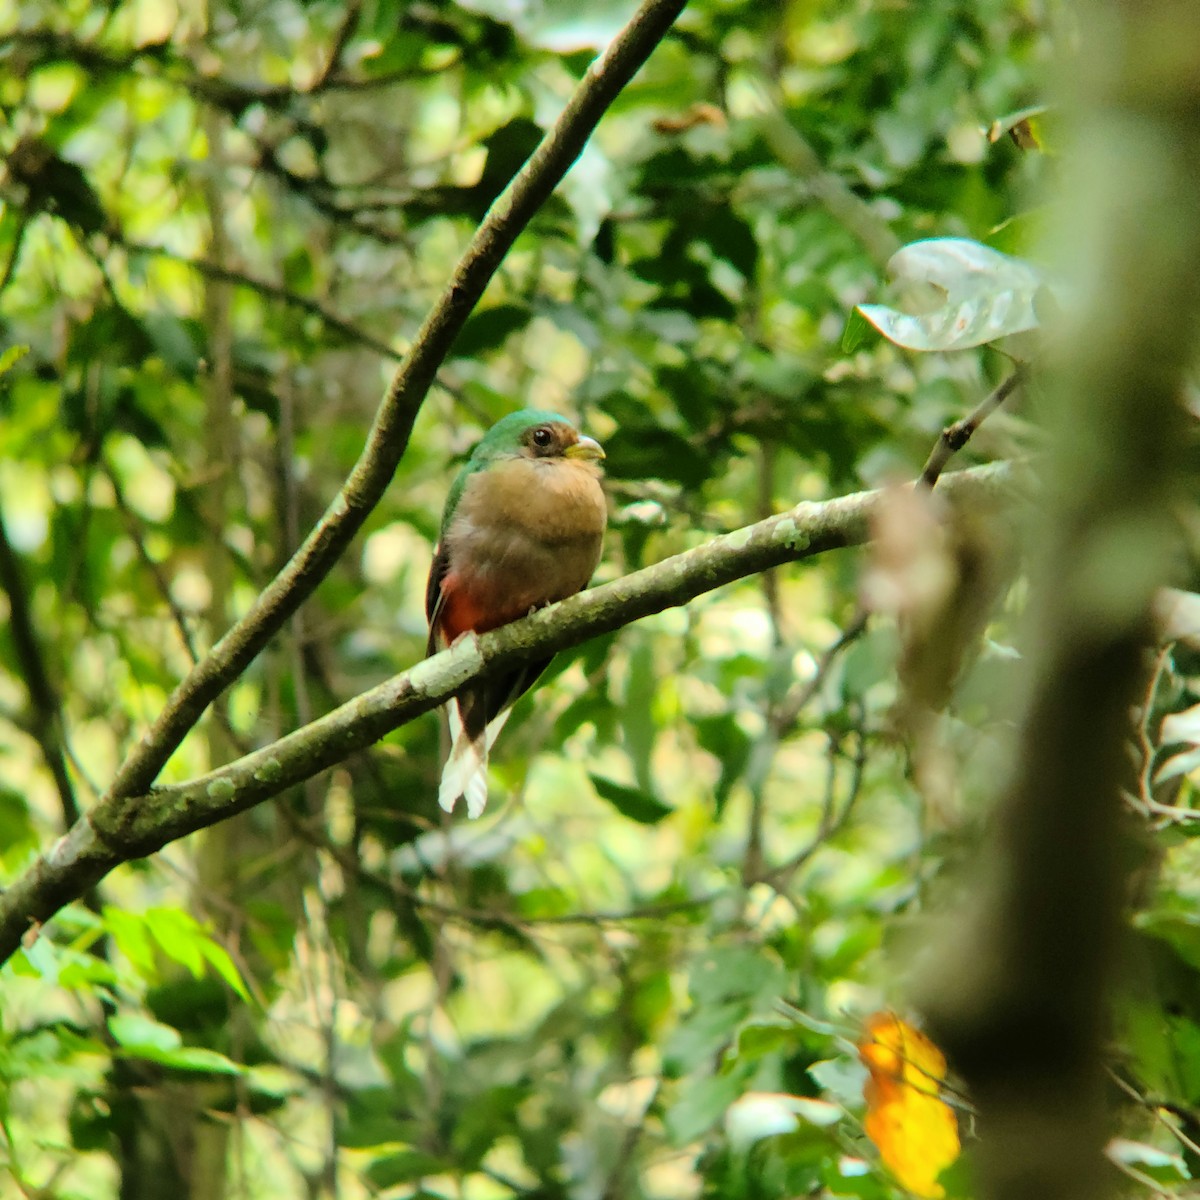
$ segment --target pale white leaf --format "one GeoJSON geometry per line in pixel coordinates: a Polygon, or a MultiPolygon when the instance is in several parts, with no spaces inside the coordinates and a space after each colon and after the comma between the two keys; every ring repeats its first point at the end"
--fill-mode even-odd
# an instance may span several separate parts
{"type": "Polygon", "coordinates": [[[826,1101],[782,1093],[752,1092],[742,1096],[727,1108],[725,1120],[726,1132],[732,1145],[746,1147],[764,1138],[792,1132],[799,1128],[801,1120],[819,1126],[827,1126],[836,1123],[842,1115],[841,1107],[826,1101]]]}
{"type": "Polygon", "coordinates": [[[1161,725],[1160,740],[1161,744],[1172,744],[1183,743],[1193,745],[1200,745],[1200,703],[1181,712],[1169,714],[1163,720],[1161,725]]]}
{"type": "Polygon", "coordinates": [[[924,297],[924,312],[909,313],[883,305],[859,305],[858,309],[886,338],[903,347],[919,351],[944,351],[969,348],[1038,327],[1034,300],[1045,282],[1040,272],[1029,264],[968,239],[940,238],[916,242],[902,248],[889,261],[889,271],[901,286],[924,297]]]}
{"type": "Polygon", "coordinates": [[[1183,641],[1193,645],[1200,645],[1200,594],[1165,587],[1158,593],[1155,603],[1156,612],[1160,625],[1162,642],[1183,641]]]}

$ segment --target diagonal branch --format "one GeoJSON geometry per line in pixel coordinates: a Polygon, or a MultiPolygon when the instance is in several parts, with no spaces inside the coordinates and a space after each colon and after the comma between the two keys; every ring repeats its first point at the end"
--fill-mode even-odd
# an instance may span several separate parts
{"type": "Polygon", "coordinates": [[[120,768],[105,797],[110,800],[133,796],[149,788],[168,759],[213,700],[236,679],[328,573],[384,493],[407,446],[415,418],[443,360],[512,244],[573,164],[604,112],[649,56],[683,8],[686,0],[645,0],[635,15],[585,75],[556,123],[492,207],[475,234],[444,291],[426,317],[381,404],[358,462],[318,524],[244,617],[234,625],[174,691],[154,723],[120,768]]]}
{"type": "Polygon", "coordinates": [[[1009,396],[1026,382],[1029,372],[1028,364],[1018,364],[1010,374],[966,417],[944,428],[921,473],[920,482],[923,486],[932,489],[952,456],[965,446],[983,422],[1007,400],[1009,396]]]}
{"type": "MultiPolygon", "coordinates": [[[[541,611],[478,638],[464,638],[449,650],[422,662],[278,741],[198,779],[134,796],[108,795],[0,896],[0,963],[10,957],[25,936],[121,863],[154,852],[171,841],[240,813],[329,767],[447,700],[471,681],[532,662],[760,571],[866,540],[876,508],[892,494],[887,490],[853,494],[821,503],[805,503],[541,611]]],[[[1012,470],[1001,464],[950,474],[940,484],[949,501],[985,505],[1002,499],[1011,491],[1012,470]]]]}

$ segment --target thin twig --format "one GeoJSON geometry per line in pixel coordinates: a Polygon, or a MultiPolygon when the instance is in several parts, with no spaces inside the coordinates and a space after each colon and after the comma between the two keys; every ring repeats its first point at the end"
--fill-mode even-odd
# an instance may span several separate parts
{"type": "Polygon", "coordinates": [[[1105,1073],[1116,1086],[1140,1106],[1144,1108],[1176,1138],[1184,1148],[1200,1158],[1200,1145],[1163,1116],[1164,1111],[1176,1116],[1183,1115],[1195,1123],[1195,1114],[1188,1112],[1180,1114],[1175,1106],[1163,1103],[1142,1093],[1116,1071],[1106,1065],[1105,1073]]]}
{"type": "Polygon", "coordinates": [[[17,555],[9,540],[3,518],[0,513],[0,585],[7,595],[9,604],[9,626],[16,658],[20,665],[30,704],[29,729],[37,742],[57,789],[65,829],[79,821],[80,809],[68,769],[64,746],[63,722],[60,702],[50,676],[35,625],[23,574],[17,555]]]}
{"type": "Polygon", "coordinates": [[[199,652],[185,614],[176,601],[171,591],[170,584],[160,566],[152,557],[146,547],[144,533],[139,519],[127,502],[120,482],[110,463],[102,457],[101,466],[112,488],[114,500],[139,559],[153,581],[160,598],[167,607],[185,650],[193,664],[199,661],[199,652]]]}
{"type": "Polygon", "coordinates": [[[952,456],[964,447],[982,423],[1007,400],[1010,395],[1028,379],[1028,365],[1019,363],[1015,368],[967,417],[946,427],[942,432],[919,477],[919,485],[932,490],[952,456]]]}
{"type": "Polygon", "coordinates": [[[16,269],[22,248],[24,238],[30,219],[29,214],[22,213],[13,237],[12,248],[5,266],[3,274],[0,278],[0,297],[4,293],[15,276],[16,269]]]}
{"type": "Polygon", "coordinates": [[[819,691],[840,654],[864,633],[869,619],[868,611],[860,607],[851,621],[823,653],[813,674],[806,681],[792,685],[773,717],[773,723],[777,736],[783,737],[794,728],[802,711],[819,691]]]}
{"type": "Polygon", "coordinates": [[[867,760],[867,739],[861,727],[857,734],[857,745],[851,768],[851,777],[840,809],[836,804],[836,748],[831,745],[831,775],[818,828],[808,843],[785,862],[766,874],[762,880],[781,892],[788,888],[797,871],[801,869],[820,848],[844,829],[850,818],[861,792],[867,760]]]}
{"type": "Polygon", "coordinates": [[[344,14],[334,39],[334,43],[326,60],[324,67],[306,90],[310,92],[318,92],[326,87],[340,64],[343,55],[361,15],[362,9],[362,0],[351,0],[346,4],[344,14]]]}
{"type": "MultiPolygon", "coordinates": [[[[917,481],[917,486],[931,489],[935,487],[952,456],[966,444],[981,425],[1027,377],[1027,367],[1021,364],[965,418],[945,428],[930,455],[917,481]]],[[[777,733],[782,737],[794,726],[803,710],[824,684],[826,676],[841,652],[860,637],[866,630],[871,614],[866,607],[860,605],[851,621],[823,654],[813,675],[806,682],[793,685],[777,712],[775,718],[777,733]]]]}
{"type": "Polygon", "coordinates": [[[387,893],[406,906],[425,911],[443,921],[454,921],[470,927],[486,929],[506,929],[516,933],[527,933],[532,927],[576,925],[601,926],[659,919],[707,907],[729,894],[729,889],[722,888],[683,900],[635,905],[625,909],[582,911],[535,916],[476,909],[446,903],[426,895],[417,888],[405,884],[400,878],[370,869],[351,853],[331,840],[322,826],[290,816],[286,819],[292,831],[311,845],[329,854],[342,870],[387,893]]]}
{"type": "Polygon", "coordinates": [[[1154,810],[1156,803],[1153,792],[1153,772],[1156,749],[1151,724],[1153,717],[1154,699],[1163,673],[1170,658],[1170,647],[1163,647],[1157,654],[1143,695],[1136,733],[1142,760],[1138,776],[1139,793],[1143,815],[1148,815],[1154,810]]]}
{"type": "Polygon", "coordinates": [[[165,247],[146,243],[125,241],[121,243],[129,253],[164,258],[188,267],[209,279],[232,283],[317,317],[329,330],[338,334],[350,342],[371,350],[389,361],[398,362],[403,358],[400,352],[386,342],[333,312],[315,299],[290,290],[286,287],[201,257],[190,257],[165,247]]]}

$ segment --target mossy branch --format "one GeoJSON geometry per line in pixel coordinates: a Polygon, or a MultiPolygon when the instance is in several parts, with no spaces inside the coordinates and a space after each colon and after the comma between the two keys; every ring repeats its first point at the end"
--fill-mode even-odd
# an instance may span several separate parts
{"type": "MultiPolygon", "coordinates": [[[[872,515],[891,493],[883,489],[800,505],[555,605],[480,637],[463,639],[451,649],[422,662],[264,748],[195,780],[130,796],[110,795],[99,802],[0,896],[0,963],[10,957],[24,938],[121,863],[150,854],[170,842],[249,809],[333,765],[449,699],[471,681],[539,659],[764,570],[867,540],[872,515]]],[[[1012,471],[1001,464],[949,474],[938,488],[952,503],[993,504],[1009,493],[1012,471]]]]}

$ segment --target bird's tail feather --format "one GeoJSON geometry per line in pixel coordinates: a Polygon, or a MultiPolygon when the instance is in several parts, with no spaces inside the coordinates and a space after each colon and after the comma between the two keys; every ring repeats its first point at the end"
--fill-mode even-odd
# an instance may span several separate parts
{"type": "Polygon", "coordinates": [[[465,797],[469,818],[477,818],[485,809],[488,793],[488,753],[509,716],[510,709],[503,710],[477,735],[473,736],[465,727],[456,704],[451,704],[448,711],[452,745],[442,774],[438,797],[440,806],[447,812],[453,811],[459,797],[465,797]]]}

